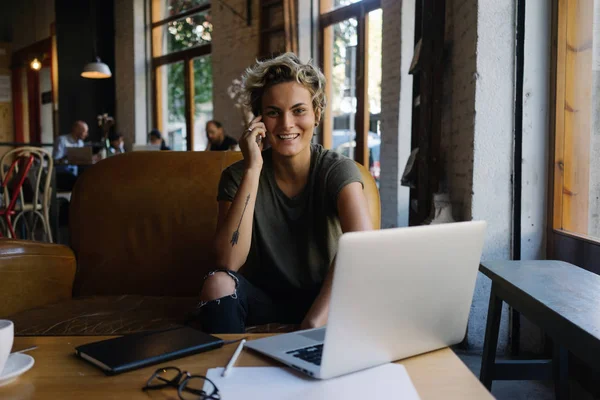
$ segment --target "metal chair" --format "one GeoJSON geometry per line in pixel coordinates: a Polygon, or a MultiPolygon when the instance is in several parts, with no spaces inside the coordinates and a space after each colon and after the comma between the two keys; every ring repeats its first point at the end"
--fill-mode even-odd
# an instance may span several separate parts
{"type": "MultiPolygon", "coordinates": [[[[0,166],[4,166],[15,155],[19,156],[28,155],[33,156],[33,163],[31,168],[28,173],[27,180],[19,191],[19,200],[15,206],[16,216],[14,220],[14,226],[17,226],[22,217],[30,238],[35,240],[36,227],[41,219],[44,232],[48,241],[52,244],[53,240],[50,223],[49,212],[52,195],[52,191],[51,182],[53,170],[53,161],[52,154],[47,150],[38,147],[26,146],[14,149],[6,153],[0,160],[0,166]],[[31,191],[31,202],[26,201],[24,193],[24,185],[31,191]],[[28,213],[31,218],[25,218],[28,213]]],[[[0,168],[4,177],[5,167],[0,168]]]]}
{"type": "MultiPolygon", "coordinates": [[[[4,195],[7,200],[4,207],[0,208],[0,217],[3,217],[11,238],[16,238],[16,236],[11,219],[12,216],[16,214],[15,207],[28,173],[34,161],[34,156],[30,154],[29,156],[23,155],[16,157],[6,173],[4,173],[4,168],[2,168],[2,187],[4,195]]],[[[2,233],[0,233],[0,237],[2,237],[2,233]]]]}

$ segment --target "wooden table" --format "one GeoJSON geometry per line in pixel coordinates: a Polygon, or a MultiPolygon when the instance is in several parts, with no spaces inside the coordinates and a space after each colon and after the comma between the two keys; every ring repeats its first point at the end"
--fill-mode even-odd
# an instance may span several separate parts
{"type": "MultiPolygon", "coordinates": [[[[177,399],[177,391],[173,389],[145,392],[140,390],[152,373],[160,366],[172,365],[193,373],[204,374],[208,368],[224,366],[228,362],[238,343],[225,346],[219,349],[114,376],[106,376],[101,371],[74,355],[74,347],[86,343],[105,339],[109,337],[15,337],[13,351],[37,345],[38,349],[29,352],[35,359],[35,364],[32,369],[21,376],[14,382],[0,388],[0,398],[17,400],[26,399],[123,399],[131,400],[140,399],[177,399]]],[[[422,399],[492,399],[491,395],[453,352],[447,348],[402,361],[422,399]]],[[[235,366],[270,366],[278,364],[249,350],[244,350],[235,366]]],[[[248,335],[217,335],[226,340],[240,338],[248,335]]],[[[250,341],[266,335],[250,335],[250,341]]]]}
{"type": "Polygon", "coordinates": [[[555,379],[557,398],[569,398],[567,359],[569,351],[589,365],[600,368],[600,276],[568,263],[559,261],[545,260],[541,261],[489,261],[481,264],[480,271],[492,280],[484,349],[480,379],[489,390],[493,380],[534,380],[555,379]],[[519,360],[496,362],[495,360],[502,306],[503,301],[513,307],[552,338],[554,345],[553,360],[519,360]]]}

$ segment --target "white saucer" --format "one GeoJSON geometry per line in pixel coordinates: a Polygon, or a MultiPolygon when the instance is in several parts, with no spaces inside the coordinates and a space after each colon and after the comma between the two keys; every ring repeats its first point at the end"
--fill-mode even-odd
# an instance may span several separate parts
{"type": "Polygon", "coordinates": [[[15,353],[10,355],[0,375],[0,386],[6,385],[11,382],[17,377],[30,369],[34,364],[34,358],[26,354],[19,353],[15,353]]]}

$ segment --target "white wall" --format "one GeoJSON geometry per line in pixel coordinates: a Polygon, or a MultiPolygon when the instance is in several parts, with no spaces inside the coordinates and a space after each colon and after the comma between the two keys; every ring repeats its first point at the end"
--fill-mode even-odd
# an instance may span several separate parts
{"type": "MultiPolygon", "coordinates": [[[[516,3],[512,1],[485,0],[479,2],[477,17],[477,68],[475,90],[475,100],[473,177],[472,216],[474,220],[482,219],[487,221],[488,227],[482,260],[511,259],[513,196],[511,178],[513,170],[515,71],[515,25],[516,3]]],[[[489,279],[479,276],[472,309],[472,314],[486,316],[489,302],[489,290],[491,286],[489,279]]],[[[471,335],[470,344],[479,348],[483,346],[485,327],[480,325],[476,318],[472,318],[469,326],[471,335]]],[[[500,341],[502,347],[506,346],[508,336],[507,311],[505,306],[500,341]]]]}
{"type": "Polygon", "coordinates": [[[50,67],[44,67],[39,72],[40,99],[38,100],[40,103],[41,143],[53,143],[54,139],[53,132],[53,104],[51,103],[41,104],[41,94],[45,92],[49,92],[52,90],[51,83],[51,74],[50,67]]]}
{"type": "Polygon", "coordinates": [[[525,43],[523,102],[523,149],[522,172],[522,230],[521,255],[522,259],[544,259],[546,252],[546,238],[545,231],[546,223],[547,201],[549,128],[549,100],[551,33],[551,4],[546,2],[526,2],[525,43]]]}
{"type": "MultiPolygon", "coordinates": [[[[523,135],[521,225],[521,256],[522,260],[546,259],[546,222],[548,179],[548,154],[550,133],[549,118],[550,106],[549,102],[551,34],[551,2],[526,2],[525,21],[523,104],[523,135]]],[[[524,351],[539,352],[543,351],[543,336],[541,330],[522,317],[521,324],[520,348],[524,351]]]]}
{"type": "Polygon", "coordinates": [[[316,27],[314,23],[312,12],[312,0],[299,0],[297,12],[298,24],[297,28],[298,40],[298,56],[302,61],[306,61],[312,58],[315,58],[312,53],[313,53],[311,37],[317,35],[316,27]]]}
{"type": "Polygon", "coordinates": [[[594,8],[593,25],[594,33],[592,51],[592,86],[591,107],[592,113],[590,147],[590,167],[589,190],[588,223],[588,234],[597,238],[600,237],[600,0],[594,0],[594,8]]]}

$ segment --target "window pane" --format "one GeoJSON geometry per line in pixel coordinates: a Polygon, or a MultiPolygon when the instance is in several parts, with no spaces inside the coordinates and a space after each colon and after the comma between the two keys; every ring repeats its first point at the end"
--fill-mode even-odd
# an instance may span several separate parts
{"type": "Polygon", "coordinates": [[[187,11],[195,7],[203,5],[210,3],[210,0],[152,0],[152,12],[153,22],[161,21],[167,18],[187,11]]]}
{"type": "Polygon", "coordinates": [[[186,150],[185,97],[184,68],[184,62],[171,63],[157,68],[157,106],[158,120],[163,137],[172,150],[186,150]]]}
{"type": "Polygon", "coordinates": [[[349,5],[350,4],[359,2],[362,0],[334,0],[334,8],[337,8],[349,5]]]}
{"type": "Polygon", "coordinates": [[[559,44],[558,71],[564,71],[564,80],[560,78],[558,85],[564,82],[564,97],[560,98],[561,91],[557,90],[559,105],[557,113],[556,146],[556,154],[555,205],[560,216],[554,220],[560,224],[556,228],[600,238],[600,4],[597,0],[581,0],[577,2],[570,1],[566,2],[566,38],[559,44]]]}
{"type": "Polygon", "coordinates": [[[212,66],[211,55],[193,59],[194,79],[194,99],[195,103],[194,108],[195,112],[194,125],[194,151],[201,151],[206,149],[207,143],[207,139],[205,129],[206,123],[213,118],[213,99],[212,66]]]}
{"type": "Polygon", "coordinates": [[[321,13],[325,13],[333,10],[339,8],[355,3],[362,1],[363,0],[320,0],[321,12],[321,13]]]}
{"type": "Polygon", "coordinates": [[[331,78],[331,116],[333,120],[332,147],[335,151],[354,159],[355,137],[356,133],[355,126],[355,117],[357,104],[356,93],[356,73],[357,23],[356,19],[348,19],[332,26],[333,30],[332,61],[331,78]]]}
{"type": "Polygon", "coordinates": [[[154,48],[154,57],[159,56],[173,52],[188,49],[193,47],[210,43],[212,40],[212,27],[210,11],[206,11],[182,18],[154,28],[153,30],[154,48]]]}
{"type": "Polygon", "coordinates": [[[368,139],[369,153],[369,169],[377,184],[379,186],[380,171],[381,137],[380,123],[381,119],[381,88],[382,66],[382,10],[378,9],[368,14],[368,61],[368,89],[369,119],[369,135],[368,139]]]}

